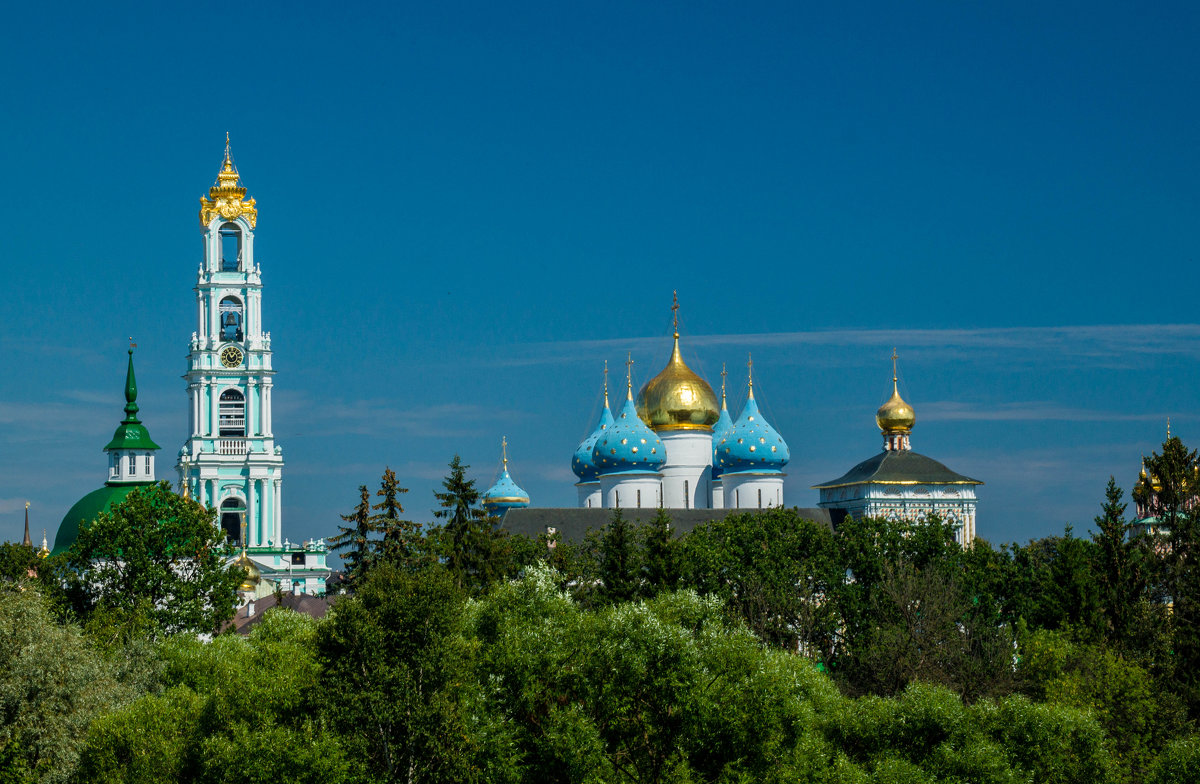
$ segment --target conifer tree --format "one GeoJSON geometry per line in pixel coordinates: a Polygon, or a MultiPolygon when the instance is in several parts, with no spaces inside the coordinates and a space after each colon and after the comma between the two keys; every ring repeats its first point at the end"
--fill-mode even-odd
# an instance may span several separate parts
{"type": "Polygon", "coordinates": [[[1130,642],[1134,619],[1147,588],[1142,558],[1143,552],[1129,537],[1128,524],[1124,517],[1127,506],[1122,500],[1123,492],[1117,485],[1114,478],[1110,477],[1105,492],[1106,498],[1101,515],[1095,518],[1096,533],[1092,537],[1096,547],[1095,553],[1096,561],[1094,572],[1097,580],[1107,637],[1113,642],[1123,646],[1130,642]]]}
{"type": "Polygon", "coordinates": [[[371,507],[376,513],[371,519],[376,531],[382,532],[382,540],[378,542],[379,554],[381,558],[406,568],[414,566],[419,559],[420,553],[418,526],[413,522],[402,518],[404,510],[399,500],[399,495],[409,492],[407,488],[400,487],[395,474],[390,467],[386,467],[381,479],[380,489],[375,494],[383,500],[371,507]]]}
{"type": "Polygon", "coordinates": [[[459,456],[455,455],[449,465],[450,472],[443,481],[444,492],[433,491],[440,507],[434,511],[435,517],[444,520],[440,538],[441,549],[447,569],[451,572],[458,588],[479,592],[495,581],[495,541],[486,512],[479,505],[480,496],[473,479],[466,479],[466,470],[470,466],[463,465],[459,456]]]}
{"type": "Polygon", "coordinates": [[[679,576],[675,543],[672,532],[672,521],[666,510],[660,506],[654,519],[642,529],[644,560],[642,571],[645,578],[648,596],[674,590],[678,582],[679,576]]]}
{"type": "Polygon", "coordinates": [[[376,530],[371,511],[370,493],[366,485],[361,485],[359,489],[360,493],[360,503],[350,515],[341,515],[341,519],[352,524],[348,526],[338,525],[339,533],[329,539],[332,551],[347,551],[344,557],[346,564],[347,582],[352,585],[363,577],[372,565],[373,559],[374,541],[371,536],[376,530]]]}
{"type": "Polygon", "coordinates": [[[601,596],[606,602],[613,603],[629,601],[636,597],[640,582],[639,568],[632,529],[619,507],[614,510],[613,518],[605,528],[599,543],[599,574],[602,585],[601,596]]]}

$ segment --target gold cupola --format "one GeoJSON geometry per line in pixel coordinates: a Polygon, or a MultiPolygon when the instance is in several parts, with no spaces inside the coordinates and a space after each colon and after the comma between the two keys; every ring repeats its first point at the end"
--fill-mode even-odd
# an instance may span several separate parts
{"type": "Polygon", "coordinates": [[[877,410],[876,419],[877,425],[885,435],[908,435],[915,423],[915,410],[900,395],[898,390],[897,355],[894,349],[892,357],[893,365],[893,392],[890,398],[877,410]]]}
{"type": "Polygon", "coordinates": [[[245,571],[246,575],[244,581],[238,586],[238,591],[244,593],[255,593],[261,580],[261,571],[257,566],[247,555],[244,549],[242,553],[234,562],[235,566],[245,571]]]}
{"type": "Polygon", "coordinates": [[[240,176],[232,159],[229,136],[227,132],[223,162],[214,185],[210,188],[208,197],[201,197],[200,223],[202,227],[207,227],[217,215],[228,222],[244,215],[251,229],[255,229],[257,214],[255,198],[246,199],[247,189],[239,184],[240,176]]]}
{"type": "Polygon", "coordinates": [[[674,339],[672,353],[665,368],[641,388],[636,405],[638,415],[649,427],[658,432],[676,430],[697,430],[710,431],[720,416],[720,407],[715,394],[710,385],[686,365],[680,353],[678,322],[678,301],[676,295],[672,308],[674,315],[674,339]]]}

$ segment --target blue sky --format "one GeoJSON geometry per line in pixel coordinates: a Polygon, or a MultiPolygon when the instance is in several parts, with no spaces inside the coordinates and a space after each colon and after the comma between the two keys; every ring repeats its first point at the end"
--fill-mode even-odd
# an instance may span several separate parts
{"type": "Polygon", "coordinates": [[[792,448],[786,502],[815,505],[811,484],[835,477],[880,448],[872,413],[888,395],[891,347],[901,352],[901,389],[918,413],[913,448],[981,480],[978,534],[1000,543],[1089,526],[1111,473],[1127,488],[1171,416],[1173,432],[1199,446],[1200,328],[1196,319],[1200,70],[1196,62],[1200,9],[1194,3],[794,3],[398,4],[392,7],[262,2],[227,9],[164,5],[25,4],[12,10],[0,39],[5,292],[0,306],[0,538],[18,538],[26,498],[37,535],[104,479],[103,447],[120,417],[125,342],[135,335],[143,417],[170,464],[186,433],[185,357],[201,243],[196,214],[230,131],[238,167],[260,210],[257,241],[276,368],[275,428],[285,456],[284,527],[292,540],[327,534],[389,464],[411,489],[405,504],[413,519],[429,520],[433,490],[453,453],[460,453],[484,488],[495,476],[501,436],[509,437],[512,472],[542,507],[574,504],[570,455],[598,415],[602,361],[618,369],[629,350],[639,385],[667,361],[673,289],[679,291],[685,358],[715,386],[727,361],[733,408],[744,398],[744,357],[753,350],[759,402],[792,448]]]}

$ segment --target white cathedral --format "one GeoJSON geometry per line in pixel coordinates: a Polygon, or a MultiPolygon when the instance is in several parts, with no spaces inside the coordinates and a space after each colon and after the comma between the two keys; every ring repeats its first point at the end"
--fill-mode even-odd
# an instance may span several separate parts
{"type": "Polygon", "coordinates": [[[687,366],[680,353],[678,322],[676,317],[672,352],[665,368],[641,388],[635,403],[630,366],[628,362],[626,400],[615,419],[609,405],[606,371],[603,409],[596,427],[577,448],[572,463],[580,508],[757,509],[783,506],[784,469],[789,459],[789,448],[775,429],[763,417],[754,396],[752,371],[748,378],[748,399],[739,417],[733,421],[727,409],[724,382],[719,406],[711,386],[687,366]]]}

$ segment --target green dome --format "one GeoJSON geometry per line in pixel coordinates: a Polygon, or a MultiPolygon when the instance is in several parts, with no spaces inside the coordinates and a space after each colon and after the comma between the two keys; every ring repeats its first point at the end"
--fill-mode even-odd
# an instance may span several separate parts
{"type": "Polygon", "coordinates": [[[69,549],[75,542],[81,525],[86,527],[102,512],[122,502],[133,490],[155,484],[152,482],[144,482],[135,484],[106,485],[86,495],[73,505],[64,517],[58,529],[51,554],[56,555],[69,549]]]}

